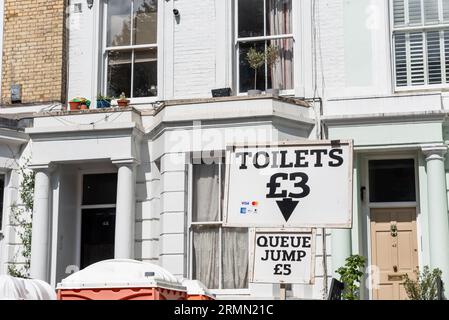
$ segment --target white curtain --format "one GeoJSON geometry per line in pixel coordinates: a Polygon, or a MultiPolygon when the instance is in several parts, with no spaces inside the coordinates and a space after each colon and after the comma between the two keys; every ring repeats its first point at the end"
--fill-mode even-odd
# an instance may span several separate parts
{"type": "Polygon", "coordinates": [[[248,234],[247,229],[232,229],[224,228],[223,233],[223,285],[225,289],[240,289],[248,287],[248,234]]]}
{"type": "MultiPolygon", "coordinates": [[[[270,71],[272,80],[272,88],[284,90],[293,88],[293,39],[280,39],[271,41],[271,44],[279,48],[279,58],[270,71]]],[[[291,26],[292,28],[292,0],[267,0],[268,24],[268,31],[269,35],[275,35],[292,34],[291,26]]]]}
{"type": "Polygon", "coordinates": [[[193,271],[194,279],[200,281],[208,288],[215,289],[219,288],[219,244],[219,233],[218,228],[208,227],[203,228],[199,227],[195,227],[193,237],[193,271]]]}
{"type": "Polygon", "coordinates": [[[200,164],[202,165],[193,165],[193,201],[192,222],[205,222],[218,221],[220,220],[219,213],[219,207],[220,203],[219,198],[220,187],[219,184],[219,168],[218,164],[208,165],[200,164]]]}

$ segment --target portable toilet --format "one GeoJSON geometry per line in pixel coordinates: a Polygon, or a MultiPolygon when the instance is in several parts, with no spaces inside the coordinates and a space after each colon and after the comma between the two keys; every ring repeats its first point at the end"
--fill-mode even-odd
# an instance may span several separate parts
{"type": "Polygon", "coordinates": [[[187,296],[186,289],[176,277],[166,270],[161,267],[154,264],[132,260],[120,259],[106,260],[93,264],[78,272],[74,273],[61,281],[57,286],[57,294],[58,300],[186,300],[187,296]]]}
{"type": "Polygon", "coordinates": [[[185,279],[182,281],[182,285],[187,288],[187,300],[215,300],[216,298],[214,294],[210,292],[208,288],[201,282],[197,280],[191,280],[185,279]]]}

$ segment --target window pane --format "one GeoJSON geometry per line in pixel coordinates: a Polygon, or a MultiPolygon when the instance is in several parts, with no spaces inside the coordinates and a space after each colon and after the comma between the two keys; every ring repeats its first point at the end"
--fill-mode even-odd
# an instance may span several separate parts
{"type": "Polygon", "coordinates": [[[219,289],[219,228],[217,227],[201,227],[193,226],[192,271],[193,279],[201,281],[207,288],[214,289],[219,289]]]}
{"type": "Polygon", "coordinates": [[[238,37],[247,37],[264,36],[264,0],[238,0],[238,37]]]}
{"type": "Polygon", "coordinates": [[[4,175],[0,175],[0,229],[1,231],[3,227],[2,222],[3,224],[3,215],[4,197],[4,193],[5,177],[4,175]]]}
{"type": "Polygon", "coordinates": [[[241,229],[223,228],[223,283],[224,289],[241,289],[248,288],[248,229],[241,229]]]}
{"type": "Polygon", "coordinates": [[[266,5],[267,5],[266,14],[266,21],[267,35],[274,35],[291,34],[292,32],[291,28],[292,24],[291,20],[292,10],[292,0],[267,0],[266,5]]]}
{"type": "Polygon", "coordinates": [[[424,3],[425,24],[434,24],[439,22],[439,17],[438,0],[425,0],[424,3]]]}
{"type": "Polygon", "coordinates": [[[135,0],[134,5],[134,19],[133,42],[135,45],[146,44],[152,44],[157,43],[157,0],[135,0]]]}
{"type": "Polygon", "coordinates": [[[117,174],[113,173],[109,174],[91,174],[83,176],[83,194],[82,205],[116,204],[117,182],[117,174]]]}
{"type": "Polygon", "coordinates": [[[423,33],[409,33],[410,53],[410,61],[411,77],[411,81],[412,85],[425,85],[424,66],[424,54],[423,37],[423,33]]]}
{"type": "Polygon", "coordinates": [[[107,8],[107,46],[116,46],[131,45],[131,0],[109,0],[107,8]]]}
{"type": "Polygon", "coordinates": [[[369,161],[369,172],[370,202],[401,202],[416,201],[415,182],[415,174],[414,159],[406,159],[404,160],[381,160],[369,161]]]}
{"type": "Polygon", "coordinates": [[[418,24],[422,24],[422,13],[421,0],[409,0],[409,24],[413,25],[418,24]]]}
{"type": "Polygon", "coordinates": [[[408,82],[407,77],[407,62],[406,39],[406,35],[403,33],[397,33],[394,35],[395,47],[395,55],[396,77],[396,84],[398,87],[403,86],[407,86],[408,82]]]}
{"type": "Polygon", "coordinates": [[[445,30],[444,33],[444,43],[445,61],[446,78],[446,82],[449,82],[449,31],[445,30]]]}
{"type": "Polygon", "coordinates": [[[219,164],[193,164],[193,203],[192,222],[205,222],[220,221],[219,210],[219,206],[221,206],[220,196],[219,175],[219,164]]]}
{"type": "Polygon", "coordinates": [[[440,46],[440,34],[439,30],[434,32],[428,32],[426,35],[427,39],[428,69],[428,84],[438,84],[442,83],[441,55],[440,46]]]}
{"type": "Polygon", "coordinates": [[[108,53],[108,95],[114,97],[119,97],[123,91],[127,97],[130,97],[131,87],[131,59],[132,53],[128,51],[123,52],[121,51],[112,51],[108,53]]]}
{"type": "Polygon", "coordinates": [[[273,48],[277,48],[277,54],[273,62],[268,64],[268,73],[267,71],[268,79],[267,83],[268,88],[271,88],[283,90],[293,89],[294,85],[294,76],[293,69],[294,71],[293,58],[293,39],[281,39],[271,41],[270,44],[273,48]]]}
{"type": "Polygon", "coordinates": [[[449,0],[443,0],[443,19],[445,23],[449,22],[449,0]]]}
{"type": "Polygon", "coordinates": [[[133,93],[133,97],[142,97],[157,96],[157,49],[151,49],[149,50],[135,51],[134,62],[134,74],[133,93]]]}
{"type": "Polygon", "coordinates": [[[240,82],[240,92],[246,92],[252,89],[265,90],[265,67],[264,65],[257,69],[256,71],[252,68],[250,66],[247,59],[247,54],[250,48],[255,48],[259,52],[264,52],[265,48],[265,42],[254,42],[250,43],[241,43],[239,48],[240,48],[239,62],[240,82]]]}
{"type": "Polygon", "coordinates": [[[403,0],[394,0],[393,4],[394,20],[394,24],[395,26],[404,25],[405,23],[405,1],[403,0]]]}

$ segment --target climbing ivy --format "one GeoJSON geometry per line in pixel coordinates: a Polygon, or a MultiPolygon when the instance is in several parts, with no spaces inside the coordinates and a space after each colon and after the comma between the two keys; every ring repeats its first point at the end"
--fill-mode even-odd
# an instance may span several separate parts
{"type": "Polygon", "coordinates": [[[32,217],[34,198],[35,172],[28,169],[28,160],[25,165],[21,166],[17,170],[21,178],[19,189],[19,193],[21,202],[20,206],[16,201],[10,207],[11,211],[10,219],[11,225],[13,225],[22,244],[21,249],[15,254],[15,261],[20,254],[24,259],[24,263],[22,267],[18,267],[17,264],[10,264],[8,267],[8,272],[11,276],[23,278],[28,278],[30,269],[31,251],[32,221],[32,217]]]}

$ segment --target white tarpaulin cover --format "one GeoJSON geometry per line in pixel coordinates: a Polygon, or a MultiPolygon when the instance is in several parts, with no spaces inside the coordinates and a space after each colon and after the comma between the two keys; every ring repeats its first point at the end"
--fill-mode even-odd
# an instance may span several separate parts
{"type": "Polygon", "coordinates": [[[190,295],[201,295],[210,297],[215,298],[215,295],[209,291],[209,289],[201,282],[197,280],[192,280],[184,279],[181,284],[187,288],[187,294],[190,295]]]}
{"type": "Polygon", "coordinates": [[[9,276],[5,275],[0,275],[0,300],[56,300],[56,294],[52,287],[48,284],[40,280],[32,279],[22,279],[9,276]]]}
{"type": "Polygon", "coordinates": [[[186,289],[176,277],[163,268],[154,264],[125,259],[114,259],[99,262],[91,265],[82,270],[71,275],[64,279],[58,284],[57,289],[72,289],[95,288],[108,288],[153,287],[160,287],[182,291],[186,291],[186,289]]]}

